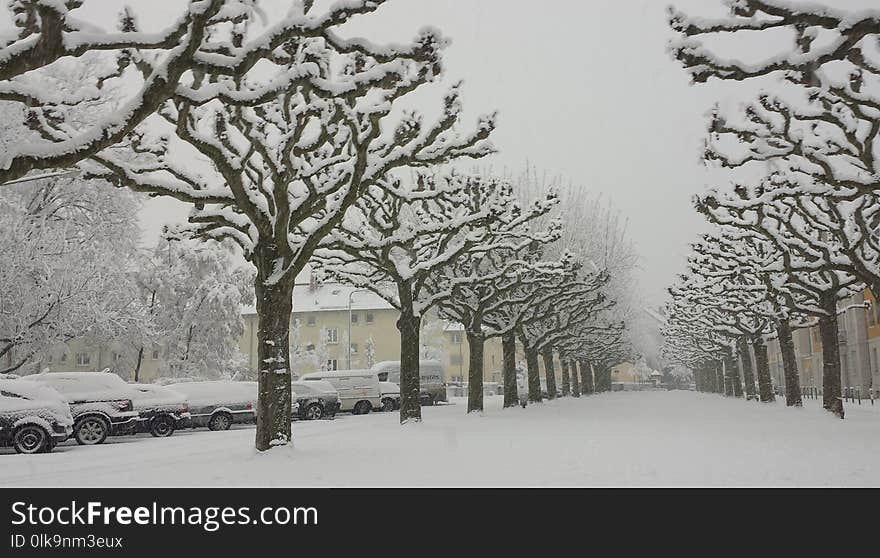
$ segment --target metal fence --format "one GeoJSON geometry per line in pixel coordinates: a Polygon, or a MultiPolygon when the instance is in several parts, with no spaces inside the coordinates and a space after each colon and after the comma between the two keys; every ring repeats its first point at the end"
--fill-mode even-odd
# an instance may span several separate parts
{"type": "MultiPolygon", "coordinates": [[[[862,404],[863,399],[874,405],[875,400],[880,396],[880,391],[870,387],[865,394],[860,386],[848,386],[842,388],[844,401],[853,403],[862,404]]],[[[823,394],[821,388],[813,386],[802,386],[801,390],[803,398],[816,399],[821,398],[823,394]]]]}

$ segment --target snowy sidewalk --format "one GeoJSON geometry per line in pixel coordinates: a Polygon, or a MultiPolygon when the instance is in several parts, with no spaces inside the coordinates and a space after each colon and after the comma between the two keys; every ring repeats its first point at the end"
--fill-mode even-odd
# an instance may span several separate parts
{"type": "Polygon", "coordinates": [[[424,408],[425,423],[400,428],[396,414],[344,415],[333,421],[295,422],[295,447],[258,455],[252,448],[253,429],[244,428],[223,432],[179,432],[170,438],[120,437],[98,447],[81,447],[67,443],[48,455],[0,455],[0,486],[184,485],[195,486],[717,486],[880,486],[880,406],[848,405],[846,421],[835,419],[809,399],[803,409],[786,409],[783,402],[767,405],[681,391],[665,392],[621,392],[507,410],[500,409],[501,397],[488,398],[485,416],[466,416],[464,403],[424,408]]]}

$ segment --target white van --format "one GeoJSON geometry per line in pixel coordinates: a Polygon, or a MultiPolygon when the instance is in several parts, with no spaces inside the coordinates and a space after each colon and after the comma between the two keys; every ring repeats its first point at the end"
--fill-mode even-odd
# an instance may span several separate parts
{"type": "Polygon", "coordinates": [[[378,409],[382,408],[381,391],[378,376],[369,370],[337,370],[311,373],[301,376],[298,380],[303,382],[314,381],[327,381],[338,391],[341,411],[350,411],[354,414],[367,414],[373,409],[378,409]]]}
{"type": "MultiPolygon", "coordinates": [[[[421,360],[419,364],[420,372],[420,403],[430,406],[439,401],[447,402],[447,395],[442,364],[435,360],[421,360]]],[[[378,375],[380,380],[400,384],[400,361],[384,361],[375,364],[370,370],[378,375]]]]}

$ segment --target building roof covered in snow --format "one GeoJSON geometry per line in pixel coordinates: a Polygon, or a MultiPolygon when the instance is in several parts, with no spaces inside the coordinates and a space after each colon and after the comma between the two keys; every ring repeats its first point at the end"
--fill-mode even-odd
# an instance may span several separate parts
{"type": "MultiPolygon", "coordinates": [[[[348,311],[349,297],[351,295],[351,307],[353,311],[374,310],[387,310],[393,308],[389,303],[374,293],[339,283],[305,283],[294,286],[293,303],[293,309],[294,313],[307,312],[348,311]]],[[[253,315],[257,313],[254,305],[242,307],[242,315],[253,315]]]]}

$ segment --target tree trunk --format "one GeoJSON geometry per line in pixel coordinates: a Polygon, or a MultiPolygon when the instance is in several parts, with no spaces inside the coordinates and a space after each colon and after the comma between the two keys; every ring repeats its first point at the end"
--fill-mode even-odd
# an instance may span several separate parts
{"type": "Polygon", "coordinates": [[[572,395],[575,397],[580,397],[582,393],[582,388],[580,380],[577,369],[573,365],[571,367],[572,395]]]}
{"type": "Polygon", "coordinates": [[[744,387],[747,401],[756,397],[756,390],[750,353],[746,336],[741,336],[738,340],[738,346],[740,359],[745,387],[744,387]]]}
{"type": "Polygon", "coordinates": [[[604,365],[600,365],[596,367],[595,374],[594,392],[598,393],[612,390],[611,389],[611,385],[610,368],[608,368],[604,365]]]}
{"type": "Polygon", "coordinates": [[[579,365],[581,378],[581,388],[582,394],[587,395],[592,394],[595,390],[592,366],[588,360],[583,359],[579,361],[579,365]]]}
{"type": "Polygon", "coordinates": [[[793,338],[792,328],[788,320],[780,320],[777,324],[777,332],[783,364],[785,384],[786,404],[788,406],[802,407],[803,403],[800,385],[796,353],[793,338]]]}
{"type": "Polygon", "coordinates": [[[480,333],[467,332],[467,338],[469,349],[469,368],[468,373],[469,383],[467,412],[482,412],[484,407],[483,387],[484,357],[484,336],[480,333]]]}
{"type": "Polygon", "coordinates": [[[827,315],[819,317],[819,327],[822,346],[823,372],[823,407],[840,418],[844,418],[843,402],[841,396],[841,370],[838,340],[838,324],[836,310],[836,299],[831,295],[824,295],[821,304],[827,315]]]}
{"type": "Polygon", "coordinates": [[[727,357],[723,357],[720,361],[720,365],[723,377],[724,387],[724,395],[727,397],[733,397],[734,393],[734,389],[733,380],[729,372],[729,360],[727,357]]]}
{"type": "Polygon", "coordinates": [[[717,379],[717,393],[724,395],[726,392],[726,386],[722,361],[718,360],[719,361],[715,361],[714,373],[717,379]]]}
{"type": "Polygon", "coordinates": [[[733,396],[739,398],[743,396],[743,386],[734,352],[732,350],[728,350],[725,357],[725,361],[726,371],[732,387],[732,392],[733,396]]]}
{"type": "Polygon", "coordinates": [[[528,376],[529,398],[529,402],[542,402],[543,398],[540,383],[538,353],[537,349],[525,347],[525,352],[528,376]]]}
{"type": "MultiPolygon", "coordinates": [[[[570,368],[567,360],[561,360],[562,384],[562,396],[565,397],[570,395],[570,389],[571,389],[569,372],[570,368]]],[[[574,369],[574,373],[576,374],[578,370],[574,369]]]]}
{"type": "Polygon", "coordinates": [[[548,399],[552,400],[556,398],[556,390],[555,371],[553,359],[553,350],[552,348],[545,350],[542,354],[545,367],[545,378],[547,386],[548,399]]]}
{"type": "Polygon", "coordinates": [[[400,416],[400,423],[417,422],[421,421],[420,386],[420,333],[421,317],[414,314],[411,302],[412,298],[405,298],[401,295],[402,309],[396,325],[400,333],[401,353],[400,362],[400,391],[401,395],[400,416]]]}
{"type": "Polygon", "coordinates": [[[515,355],[516,350],[515,343],[515,337],[512,333],[502,337],[503,365],[504,389],[504,408],[517,406],[519,402],[516,372],[515,355]]]}
{"type": "Polygon", "coordinates": [[[762,402],[771,402],[775,401],[775,395],[773,390],[769,364],[767,347],[762,336],[759,334],[752,336],[752,345],[756,361],[760,400],[762,402]]]}
{"type": "Polygon", "coordinates": [[[258,390],[256,440],[256,448],[261,451],[291,442],[291,378],[289,352],[289,333],[293,303],[292,296],[294,279],[271,283],[267,282],[274,265],[266,261],[266,265],[257,265],[258,271],[255,283],[256,306],[258,318],[258,390]]]}
{"type": "Polygon", "coordinates": [[[139,375],[143,359],[144,348],[145,347],[141,346],[138,351],[135,370],[134,371],[134,382],[137,383],[139,382],[139,375]]]}

